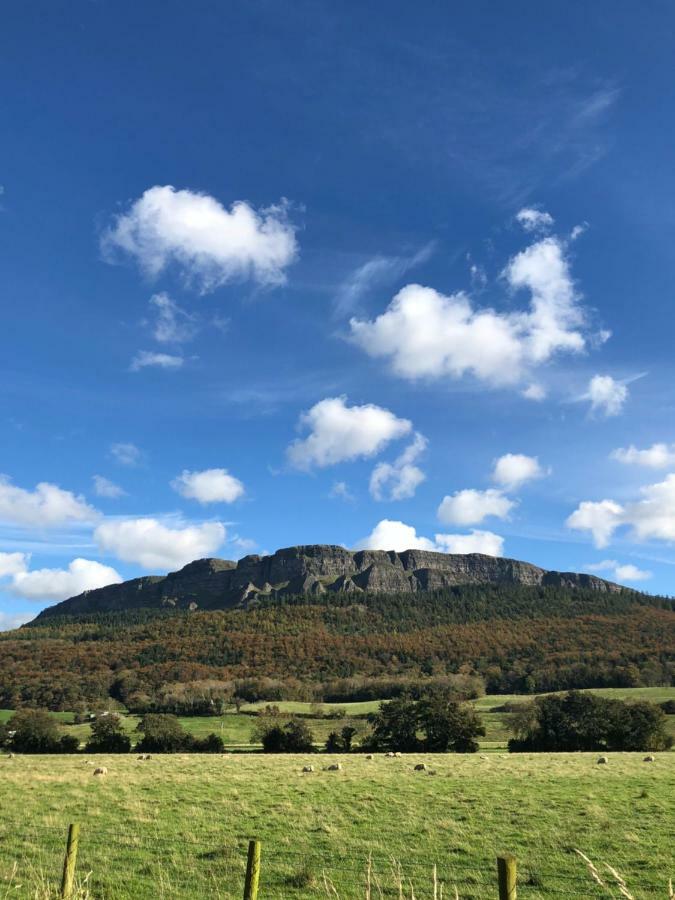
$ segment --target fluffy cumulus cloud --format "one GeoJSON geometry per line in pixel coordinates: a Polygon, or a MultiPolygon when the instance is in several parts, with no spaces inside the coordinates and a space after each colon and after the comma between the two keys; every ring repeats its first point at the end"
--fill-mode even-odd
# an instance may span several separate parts
{"type": "Polygon", "coordinates": [[[77,558],[70,563],[67,569],[41,569],[19,572],[14,575],[10,588],[12,593],[23,598],[37,601],[62,600],[86,591],[121,582],[122,578],[115,569],[92,560],[77,558]]]}
{"type": "Polygon", "coordinates": [[[669,542],[675,542],[675,473],[670,473],[663,481],[643,487],[638,498],[622,505],[612,500],[604,500],[599,502],[583,501],[567,520],[568,527],[579,530],[590,531],[597,547],[607,546],[616,530],[622,526],[630,528],[632,537],[638,540],[655,540],[669,542]]]}
{"type": "Polygon", "coordinates": [[[124,489],[104,476],[94,475],[93,477],[94,491],[97,496],[109,499],[117,499],[126,495],[124,489]]]}
{"type": "Polygon", "coordinates": [[[139,351],[133,358],[129,367],[130,371],[137,372],[145,368],[158,368],[171,371],[175,371],[183,366],[184,360],[182,356],[160,352],[146,351],[139,351]]]}
{"type": "Polygon", "coordinates": [[[590,401],[590,409],[591,415],[602,417],[612,417],[620,414],[628,397],[629,392],[627,385],[608,375],[595,375],[590,380],[586,394],[581,398],[590,401]]]}
{"type": "Polygon", "coordinates": [[[225,539],[226,533],[224,526],[218,522],[172,527],[154,518],[140,518],[107,521],[98,526],[94,533],[94,537],[101,550],[111,553],[123,561],[139,564],[147,569],[163,570],[180,568],[195,559],[212,555],[221,545],[225,539]]]}
{"type": "Polygon", "coordinates": [[[202,292],[208,292],[233,279],[251,278],[263,285],[278,284],[285,280],[285,270],[297,257],[297,245],[294,226],[289,222],[285,203],[257,211],[244,201],[234,202],[229,210],[210,195],[166,186],[153,186],[133,203],[127,212],[119,216],[102,237],[102,248],[107,259],[113,261],[119,252],[133,257],[148,276],[155,277],[171,264],[176,265],[186,282],[202,292]]]}
{"type": "Polygon", "coordinates": [[[529,207],[523,207],[516,215],[516,219],[526,232],[544,231],[550,228],[554,223],[554,219],[548,212],[529,207]]]}
{"type": "Polygon", "coordinates": [[[508,453],[498,458],[495,462],[491,478],[505,490],[513,490],[517,489],[527,482],[544,477],[547,473],[540,464],[537,457],[533,457],[522,454],[516,454],[508,453]]]}
{"type": "Polygon", "coordinates": [[[618,448],[611,452],[611,458],[624,464],[633,464],[648,468],[658,469],[675,467],[675,444],[654,443],[651,447],[640,449],[632,445],[626,448],[618,448]]]}
{"type": "Polygon", "coordinates": [[[469,534],[436,534],[434,540],[418,535],[415,528],[400,521],[384,519],[379,522],[368,537],[361,539],[353,549],[391,550],[399,552],[410,549],[419,549],[432,551],[463,554],[468,553],[482,553],[495,556],[501,556],[503,551],[503,538],[488,531],[473,531],[469,534]]]}
{"type": "Polygon", "coordinates": [[[29,555],[21,552],[0,552],[0,579],[19,574],[27,570],[29,559],[29,555]]]}
{"type": "Polygon", "coordinates": [[[491,517],[506,519],[517,502],[504,495],[501,490],[493,489],[484,490],[466,489],[444,497],[437,511],[438,520],[445,524],[468,526],[479,524],[485,519],[491,517]]]}
{"type": "Polygon", "coordinates": [[[512,386],[520,383],[534,369],[560,352],[579,353],[585,349],[584,316],[570,273],[562,242],[551,237],[537,242],[512,258],[503,273],[505,281],[512,290],[526,289],[530,295],[529,309],[517,312],[500,312],[493,309],[475,307],[468,295],[462,292],[446,296],[431,288],[413,284],[404,287],[381,315],[370,321],[351,318],[351,340],[372,357],[387,359],[395,374],[410,380],[471,376],[492,386],[512,386]]]}
{"type": "Polygon", "coordinates": [[[611,574],[617,581],[624,582],[634,582],[647,580],[652,577],[652,572],[647,570],[643,570],[633,564],[622,564],[615,560],[608,559],[594,564],[586,565],[586,570],[593,572],[606,572],[611,574]]]}
{"type": "Polygon", "coordinates": [[[602,548],[608,545],[614,532],[621,523],[624,510],[621,505],[611,500],[604,500],[600,501],[582,501],[576,510],[567,518],[566,525],[572,529],[591,532],[596,547],[602,548]]]}
{"type": "Polygon", "coordinates": [[[110,455],[115,461],[121,465],[131,467],[137,466],[141,462],[142,456],[141,450],[135,445],[129,442],[120,442],[118,443],[113,443],[110,448],[110,455]]]}
{"type": "Polygon", "coordinates": [[[94,522],[99,516],[99,512],[85,502],[83,497],[62,489],[56,485],[46,482],[39,483],[32,491],[15,486],[7,476],[0,475],[0,521],[26,527],[52,527],[75,522],[94,522]]]}
{"type": "Polygon", "coordinates": [[[292,466],[306,471],[313,466],[325,467],[363,457],[372,457],[382,450],[389,442],[407,435],[412,429],[412,423],[408,420],[399,418],[388,410],[372,404],[357,406],[348,406],[346,396],[323,399],[301,416],[300,426],[309,431],[307,437],[295,440],[287,449],[287,456],[292,466]]]}
{"type": "Polygon", "coordinates": [[[406,499],[414,496],[416,489],[425,479],[425,474],[415,463],[419,456],[424,452],[428,443],[426,438],[417,432],[411,442],[393,463],[377,463],[371,475],[369,489],[373,498],[379,501],[387,499],[392,501],[406,499]]]}
{"type": "Polygon", "coordinates": [[[153,328],[153,336],[159,343],[181,343],[189,341],[195,336],[198,330],[198,324],[197,317],[183,309],[166,293],[162,292],[152,296],[149,302],[155,314],[155,320],[153,328]]]}
{"type": "Polygon", "coordinates": [[[171,482],[171,487],[185,498],[195,500],[203,504],[219,502],[232,503],[244,495],[244,484],[222,467],[200,471],[193,471],[185,470],[171,482]]]}

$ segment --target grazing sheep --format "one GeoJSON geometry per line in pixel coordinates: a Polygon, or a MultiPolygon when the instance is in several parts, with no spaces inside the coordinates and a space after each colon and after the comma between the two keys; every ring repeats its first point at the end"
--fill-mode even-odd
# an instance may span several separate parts
{"type": "Polygon", "coordinates": [[[326,770],[329,771],[340,771],[344,768],[343,767],[340,763],[336,763],[329,765],[326,770]]]}
{"type": "Polygon", "coordinates": [[[427,770],[427,766],[423,763],[419,763],[414,766],[414,771],[425,771],[427,770]]]}
{"type": "Polygon", "coordinates": [[[149,760],[152,758],[151,755],[146,753],[147,754],[141,754],[136,758],[139,760],[149,760]]]}
{"type": "Polygon", "coordinates": [[[643,761],[646,762],[653,762],[655,761],[655,757],[653,755],[649,755],[645,757],[643,761]]]}
{"type": "Polygon", "coordinates": [[[307,765],[303,767],[302,772],[305,773],[312,773],[315,771],[313,766],[311,765],[307,765]]]}
{"type": "Polygon", "coordinates": [[[395,757],[395,753],[393,751],[389,751],[384,755],[388,758],[393,758],[395,757]]]}
{"type": "Polygon", "coordinates": [[[394,755],[396,758],[400,758],[402,755],[402,753],[398,751],[394,753],[394,755]]]}
{"type": "Polygon", "coordinates": [[[108,774],[108,769],[105,767],[98,767],[94,770],[93,775],[96,776],[104,776],[108,774]]]}
{"type": "Polygon", "coordinates": [[[597,763],[598,764],[607,764],[609,760],[607,756],[602,756],[598,758],[597,763]]]}

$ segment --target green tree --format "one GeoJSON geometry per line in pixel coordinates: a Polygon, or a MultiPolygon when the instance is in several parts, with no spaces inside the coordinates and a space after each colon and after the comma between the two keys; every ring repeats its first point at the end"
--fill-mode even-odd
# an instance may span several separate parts
{"type": "Polygon", "coordinates": [[[160,714],[150,713],[143,716],[136,729],[143,733],[143,737],[137,745],[137,749],[142,752],[172,753],[185,751],[191,749],[192,740],[190,735],[186,733],[176,716],[171,714],[160,714]]]}
{"type": "Polygon", "coordinates": [[[28,753],[57,753],[60,735],[57,721],[44,709],[23,709],[14,713],[8,723],[8,731],[14,733],[11,739],[11,748],[19,752],[28,753]]]}
{"type": "Polygon", "coordinates": [[[99,715],[91,725],[91,736],[85,747],[86,751],[90,753],[128,753],[131,748],[131,739],[124,733],[121,719],[118,715],[110,713],[106,715],[99,715]]]}
{"type": "Polygon", "coordinates": [[[424,697],[417,703],[417,710],[419,726],[424,735],[423,742],[424,749],[428,752],[445,752],[470,753],[477,752],[479,746],[476,737],[485,736],[485,729],[479,716],[473,708],[449,698],[444,694],[437,692],[424,697]]]}
{"type": "Polygon", "coordinates": [[[262,729],[258,734],[263,746],[264,753],[308,753],[314,751],[314,737],[308,726],[299,719],[292,719],[284,725],[274,724],[262,729]]]}
{"type": "Polygon", "coordinates": [[[388,751],[413,752],[422,750],[422,743],[417,733],[419,724],[416,701],[405,695],[380,704],[378,712],[371,715],[372,734],[368,744],[374,749],[388,751]]]}

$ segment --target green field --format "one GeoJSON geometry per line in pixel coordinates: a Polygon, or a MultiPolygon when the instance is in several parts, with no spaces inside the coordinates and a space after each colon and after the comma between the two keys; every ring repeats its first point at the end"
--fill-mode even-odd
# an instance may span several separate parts
{"type": "Polygon", "coordinates": [[[377,757],[223,755],[157,756],[142,763],[133,756],[97,757],[94,762],[108,767],[107,777],[93,777],[93,765],[83,756],[22,756],[0,758],[0,897],[47,897],[46,888],[58,881],[67,823],[78,820],[82,827],[78,872],[86,882],[84,896],[99,898],[240,898],[242,893],[246,841],[255,835],[263,841],[261,899],[326,897],[363,898],[368,856],[382,889],[372,897],[399,897],[394,870],[401,864],[406,896],[432,900],[432,865],[445,886],[443,896],[474,900],[496,897],[494,856],[508,850],[519,858],[520,898],[596,897],[619,896],[596,887],[572,850],[579,847],[597,863],[611,863],[625,876],[636,900],[668,897],[668,879],[675,874],[673,827],[675,811],[675,753],[658,754],[654,763],[643,762],[643,754],[611,754],[608,766],[597,766],[596,754],[514,755],[495,754],[377,757]],[[420,760],[435,769],[435,776],[413,770],[420,760]],[[323,767],[339,758],[344,770],[330,773],[323,767]],[[313,763],[316,772],[304,775],[302,766],[313,763]]]}

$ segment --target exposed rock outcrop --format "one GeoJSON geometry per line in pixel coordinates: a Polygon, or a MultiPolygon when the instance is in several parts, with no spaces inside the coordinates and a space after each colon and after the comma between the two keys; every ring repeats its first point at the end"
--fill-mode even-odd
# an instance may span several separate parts
{"type": "Polygon", "coordinates": [[[249,555],[236,562],[218,559],[201,559],[165,576],[148,576],[86,592],[43,610],[38,618],[148,607],[169,607],[195,609],[231,608],[249,604],[263,597],[290,595],[314,595],[326,593],[413,593],[444,588],[462,584],[501,583],[506,584],[558,586],[570,589],[581,588],[610,592],[622,590],[620,586],[591,575],[544,570],[529,563],[479,554],[448,554],[420,550],[394,551],[350,551],[334,545],[308,545],[282,549],[269,556],[249,555]]]}

